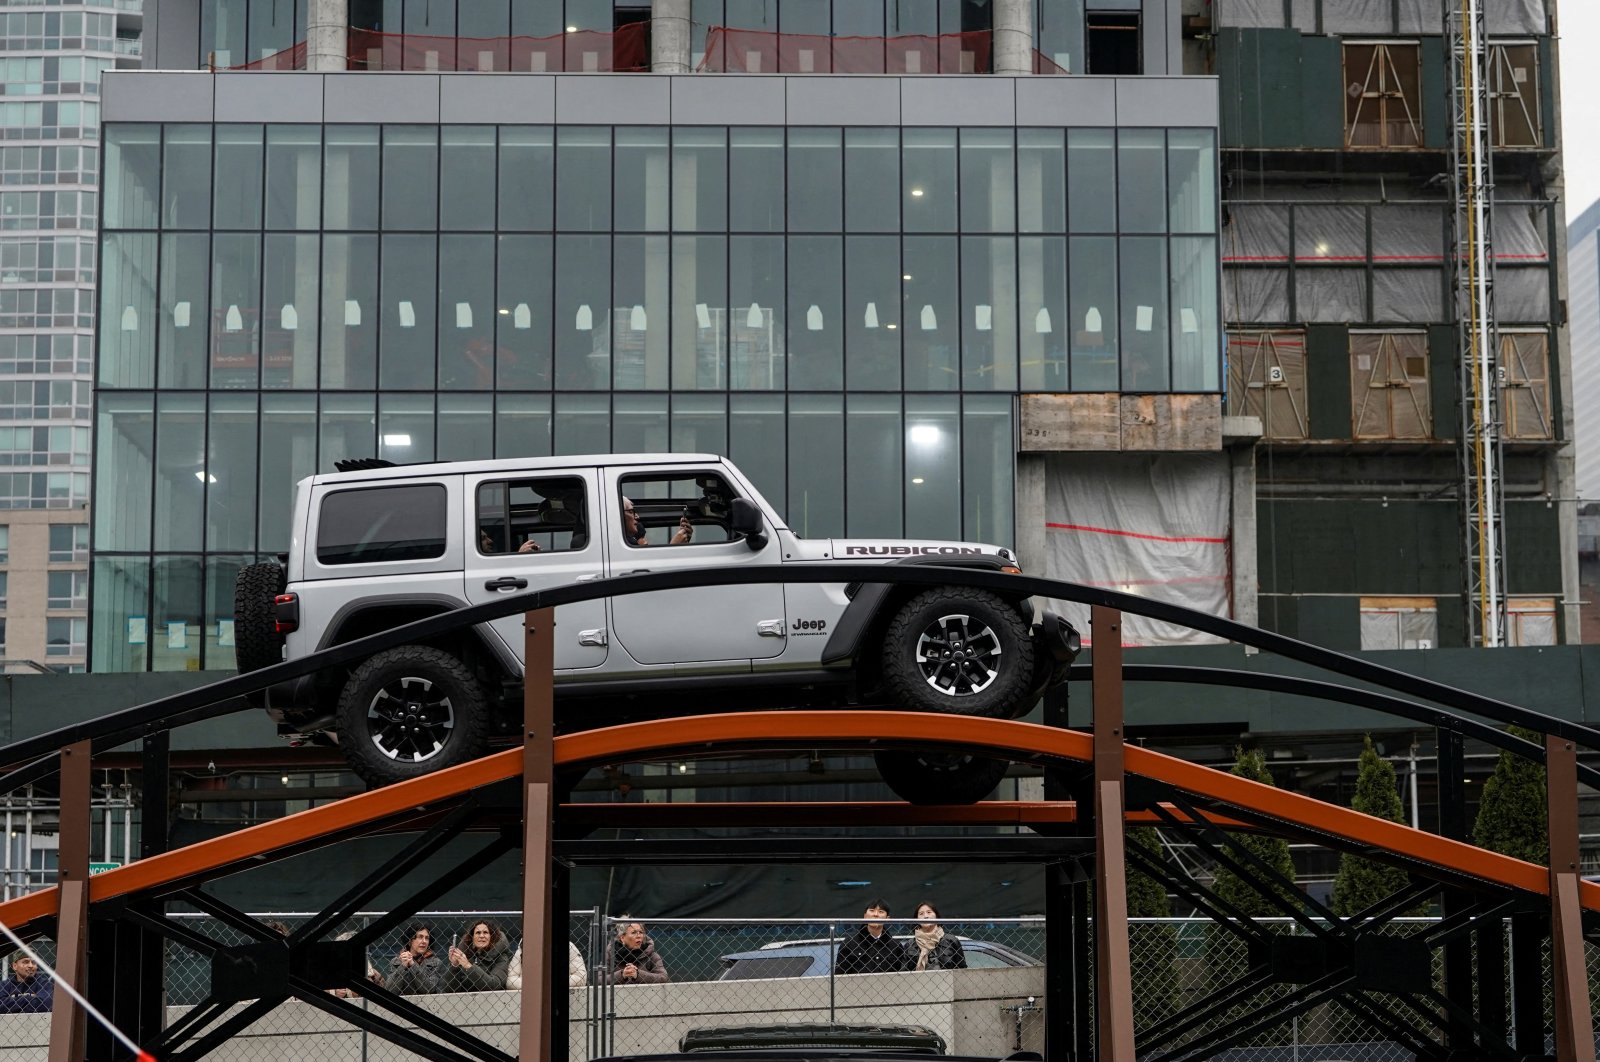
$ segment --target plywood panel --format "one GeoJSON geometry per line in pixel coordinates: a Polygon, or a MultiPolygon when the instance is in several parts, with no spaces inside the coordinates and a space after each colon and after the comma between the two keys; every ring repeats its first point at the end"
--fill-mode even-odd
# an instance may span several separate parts
{"type": "Polygon", "coordinates": [[[1221,401],[1218,395],[1156,395],[1121,395],[1121,448],[1125,451],[1187,452],[1200,451],[1214,452],[1221,449],[1221,401]]]}
{"type": "Polygon", "coordinates": [[[1089,394],[1041,394],[1023,395],[1021,399],[1021,451],[1026,452],[1116,451],[1121,448],[1117,395],[1109,393],[1089,394]]]}
{"type": "Polygon", "coordinates": [[[1039,394],[1022,396],[1021,448],[1023,452],[1218,452],[1222,445],[1222,407],[1220,395],[1126,395],[1100,393],[1092,394],[1039,394]]]}

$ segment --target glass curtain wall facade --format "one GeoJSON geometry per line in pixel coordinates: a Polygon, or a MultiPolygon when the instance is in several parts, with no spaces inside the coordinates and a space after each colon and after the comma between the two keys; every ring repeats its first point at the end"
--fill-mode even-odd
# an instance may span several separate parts
{"type": "Polygon", "coordinates": [[[84,528],[89,489],[100,80],[138,40],[118,35],[136,31],[139,4],[98,4],[8,3],[0,7],[0,125],[6,131],[0,153],[0,454],[0,509],[44,511],[0,517],[9,529],[9,549],[0,562],[0,580],[6,582],[4,658],[64,670],[84,669],[87,559],[78,550],[57,548],[84,528]]]}
{"type": "Polygon", "coordinates": [[[1017,393],[1074,390],[1217,391],[1219,366],[1215,141],[1210,130],[838,127],[144,124],[108,125],[99,378],[94,661],[101,671],[229,666],[233,576],[240,565],[287,548],[293,483],[344,458],[375,455],[398,461],[665,450],[717,452],[736,460],[804,537],[872,535],[1012,541],[1017,393]]]}

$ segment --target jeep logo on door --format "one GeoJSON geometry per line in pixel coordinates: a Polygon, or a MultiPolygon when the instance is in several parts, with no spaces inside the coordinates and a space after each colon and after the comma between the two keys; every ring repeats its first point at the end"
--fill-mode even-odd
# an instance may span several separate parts
{"type": "Polygon", "coordinates": [[[819,634],[826,629],[827,624],[826,620],[819,619],[815,620],[809,620],[797,618],[792,625],[791,629],[801,635],[812,634],[819,634]]]}
{"type": "Polygon", "coordinates": [[[921,555],[983,555],[984,551],[980,548],[972,547],[916,545],[869,545],[867,546],[847,546],[844,553],[848,556],[898,556],[921,555]]]}

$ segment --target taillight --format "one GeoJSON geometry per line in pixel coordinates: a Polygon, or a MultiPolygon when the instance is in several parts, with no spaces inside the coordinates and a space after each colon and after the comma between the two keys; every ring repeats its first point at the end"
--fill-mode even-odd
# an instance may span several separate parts
{"type": "Polygon", "coordinates": [[[299,608],[297,595],[293,593],[284,593],[276,596],[274,601],[275,621],[275,632],[280,635],[285,635],[298,629],[299,623],[299,608]]]}
{"type": "Polygon", "coordinates": [[[1020,567],[1013,565],[1006,565],[1001,567],[1000,572],[1008,574],[1022,574],[1020,567]]]}

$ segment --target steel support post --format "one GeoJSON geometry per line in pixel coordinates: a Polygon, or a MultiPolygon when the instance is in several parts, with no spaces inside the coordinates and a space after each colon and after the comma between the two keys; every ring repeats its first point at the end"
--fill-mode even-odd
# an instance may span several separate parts
{"type": "Polygon", "coordinates": [[[1511,918],[1510,977],[1512,1022],[1514,1027],[1514,1047],[1518,1052],[1531,1056],[1543,1056],[1545,1051],[1543,994],[1544,982],[1543,942],[1547,928],[1546,918],[1539,914],[1517,914],[1511,918]]]}
{"type": "MultiPolygon", "coordinates": [[[[87,986],[86,954],[89,898],[88,885],[92,820],[91,764],[92,758],[91,741],[84,740],[61,749],[60,792],[57,949],[56,970],[58,981],[85,995],[87,986]]],[[[50,1029],[49,1062],[81,1062],[85,1054],[86,1014],[66,992],[58,992],[54,1001],[50,1029]]]]}
{"type": "MultiPolygon", "coordinates": [[[[1441,836],[1456,840],[1466,840],[1464,767],[1464,738],[1457,732],[1440,726],[1436,731],[1437,794],[1439,831],[1441,836]]],[[[1472,1012],[1474,1004],[1471,940],[1463,936],[1448,942],[1443,946],[1444,988],[1446,997],[1466,1012],[1472,1012]]],[[[1473,899],[1458,889],[1447,887],[1442,890],[1442,913],[1447,918],[1472,905],[1473,899]]],[[[1470,1050],[1473,1045],[1472,1030],[1461,1022],[1451,1021],[1447,1028],[1448,1043],[1456,1050],[1470,1050]]],[[[1484,1022],[1490,1027],[1503,1031],[1503,1002],[1500,1009],[1502,1020],[1497,1023],[1484,1022]]],[[[1498,945],[1500,923],[1496,920],[1492,937],[1498,945]]],[[[1484,945],[1484,935],[1480,934],[1480,946],[1484,945]]],[[[1485,1021],[1481,1012],[1478,1020],[1485,1021]]]]}
{"type": "Polygon", "coordinates": [[[525,644],[523,776],[523,988],[521,998],[520,1058],[526,1059],[566,1058],[567,1051],[565,1022],[559,1032],[554,1027],[554,947],[566,936],[553,934],[555,897],[553,831],[554,803],[553,720],[554,610],[547,608],[527,612],[525,622],[525,644]]]}
{"type": "Polygon", "coordinates": [[[1096,955],[1096,1036],[1099,1062],[1134,1062],[1134,1052],[1130,949],[1127,920],[1126,859],[1124,816],[1123,689],[1120,611],[1103,605],[1092,606],[1092,691],[1097,875],[1095,893],[1096,955]]]}
{"type": "MultiPolygon", "coordinates": [[[[1074,998],[1074,987],[1079,980],[1088,976],[1089,951],[1079,936],[1087,929],[1073,917],[1074,892],[1078,888],[1067,864],[1057,862],[1046,867],[1045,924],[1045,954],[1058,957],[1071,956],[1071,961],[1054,961],[1046,964],[1046,999],[1064,1002],[1074,998]]],[[[1064,1054],[1070,1053],[1076,1021],[1074,1007],[1059,1005],[1044,1008],[1046,1050],[1064,1054]]],[[[1042,720],[1044,725],[1066,730],[1068,726],[1068,697],[1064,686],[1046,693],[1042,705],[1042,720]]],[[[1066,800],[1072,797],[1066,777],[1061,770],[1046,765],[1043,778],[1043,795],[1046,800],[1066,800]]]]}
{"type": "Polygon", "coordinates": [[[1579,897],[1579,833],[1575,742],[1546,734],[1546,760],[1552,953],[1556,1055],[1560,1062],[1596,1062],[1595,1043],[1590,1004],[1582,921],[1583,913],[1579,897]]]}

